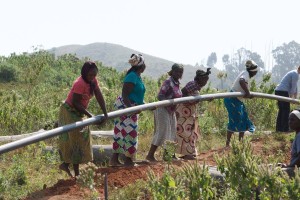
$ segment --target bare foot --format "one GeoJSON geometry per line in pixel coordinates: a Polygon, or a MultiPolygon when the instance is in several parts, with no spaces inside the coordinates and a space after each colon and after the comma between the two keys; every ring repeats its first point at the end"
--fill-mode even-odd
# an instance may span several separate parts
{"type": "Polygon", "coordinates": [[[146,161],[147,160],[151,162],[159,162],[154,158],[156,157],[152,156],[147,155],[146,157],[146,161]]]}
{"type": "Polygon", "coordinates": [[[123,166],[123,164],[121,162],[117,161],[110,160],[109,165],[109,166],[116,167],[123,166]]]}
{"type": "Polygon", "coordinates": [[[196,160],[196,158],[192,155],[184,155],[182,158],[185,160],[196,160]]]}
{"type": "Polygon", "coordinates": [[[124,166],[135,166],[135,164],[130,157],[126,157],[124,161],[124,166]]]}
{"type": "Polygon", "coordinates": [[[74,177],[73,176],[70,171],[68,167],[65,163],[63,163],[59,165],[59,169],[66,172],[70,177],[74,177]]]}

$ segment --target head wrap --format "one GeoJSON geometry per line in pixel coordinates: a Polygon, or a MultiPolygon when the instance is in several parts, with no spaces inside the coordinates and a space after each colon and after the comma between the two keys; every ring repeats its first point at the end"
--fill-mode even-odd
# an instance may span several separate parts
{"type": "Polygon", "coordinates": [[[205,71],[200,69],[196,71],[196,77],[200,77],[207,76],[212,73],[211,72],[211,70],[210,72],[211,68],[207,68],[206,73],[205,71]]]}
{"type": "Polygon", "coordinates": [[[255,62],[251,60],[247,60],[245,65],[248,72],[249,71],[251,72],[258,71],[258,67],[256,63],[255,62]]]}
{"type": "Polygon", "coordinates": [[[98,73],[98,69],[95,63],[96,62],[88,61],[87,62],[86,61],[82,67],[81,72],[81,76],[86,83],[90,84],[90,92],[92,95],[95,88],[95,84],[92,80],[90,83],[87,79],[88,72],[93,69],[97,69],[96,70],[98,73]]]}
{"type": "Polygon", "coordinates": [[[144,59],[142,55],[143,54],[132,54],[128,62],[130,63],[132,67],[135,66],[142,66],[144,63],[144,59]]]}
{"type": "Polygon", "coordinates": [[[176,63],[174,64],[173,64],[171,69],[168,73],[171,77],[172,72],[178,69],[182,69],[185,67],[181,64],[176,63]]]}
{"type": "Polygon", "coordinates": [[[293,114],[300,120],[300,111],[298,110],[294,110],[290,113],[293,114]]]}

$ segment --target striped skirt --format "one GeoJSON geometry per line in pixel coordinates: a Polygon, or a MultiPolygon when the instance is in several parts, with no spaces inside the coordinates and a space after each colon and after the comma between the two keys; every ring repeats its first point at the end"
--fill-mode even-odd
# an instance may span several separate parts
{"type": "Polygon", "coordinates": [[[154,114],[155,130],[152,142],[152,144],[156,146],[160,146],[164,145],[165,141],[176,141],[176,126],[177,122],[176,121],[176,117],[175,112],[173,113],[169,113],[167,109],[163,107],[162,107],[155,109],[154,114]]]}

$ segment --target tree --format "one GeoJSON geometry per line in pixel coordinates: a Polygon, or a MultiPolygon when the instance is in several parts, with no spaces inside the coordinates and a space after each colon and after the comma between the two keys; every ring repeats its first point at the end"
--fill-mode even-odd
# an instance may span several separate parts
{"type": "Polygon", "coordinates": [[[283,76],[289,71],[295,69],[295,65],[296,66],[300,64],[300,46],[297,42],[293,41],[292,41],[287,44],[285,43],[281,46],[280,46],[273,50],[272,51],[273,56],[276,62],[272,70],[272,74],[273,78],[276,82],[280,81],[283,76]]]}
{"type": "Polygon", "coordinates": [[[208,58],[207,62],[207,66],[211,68],[214,67],[215,63],[216,65],[217,60],[217,56],[215,52],[212,52],[208,58]]]}
{"type": "MultiPolygon", "coordinates": [[[[230,81],[234,81],[235,79],[239,74],[241,72],[244,70],[245,70],[245,62],[248,60],[252,60],[257,63],[260,68],[264,69],[264,63],[262,60],[260,55],[255,52],[251,52],[251,51],[244,48],[239,48],[236,53],[230,59],[229,55],[225,54],[222,58],[223,63],[227,73],[227,77],[230,81]]],[[[261,77],[263,73],[258,73],[258,74],[256,77],[256,78],[260,78],[261,77]]]]}

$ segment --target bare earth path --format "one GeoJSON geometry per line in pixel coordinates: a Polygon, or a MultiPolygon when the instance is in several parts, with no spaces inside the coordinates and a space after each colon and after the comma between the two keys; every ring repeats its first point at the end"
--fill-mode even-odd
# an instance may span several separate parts
{"type": "MultiPolygon", "coordinates": [[[[154,164],[145,164],[134,167],[125,167],[111,168],[113,167],[99,168],[97,172],[96,178],[104,175],[103,174],[107,173],[108,177],[108,183],[109,187],[117,188],[121,188],[129,184],[136,182],[136,180],[141,179],[146,180],[149,168],[154,171],[154,173],[160,176],[164,170],[166,164],[162,162],[158,162],[154,164]]],[[[89,194],[89,190],[80,188],[74,179],[70,179],[66,180],[59,180],[56,184],[51,187],[41,190],[29,195],[25,200],[35,200],[39,199],[44,200],[71,200],[69,199],[76,200],[83,199],[89,194]]],[[[214,154],[223,155],[228,153],[229,149],[221,148],[219,149],[211,150],[206,152],[200,153],[197,159],[200,164],[204,163],[209,166],[215,166],[214,154]]],[[[264,144],[260,139],[252,141],[253,153],[257,155],[266,155],[262,148],[264,144]]],[[[191,162],[197,162],[195,161],[177,161],[173,163],[174,167],[180,168],[184,163],[191,162]]],[[[103,183],[101,186],[97,188],[103,200],[104,192],[103,183]]],[[[289,152],[287,152],[285,162],[288,162],[290,157],[289,152]]],[[[270,152],[271,154],[275,152],[270,152]]]]}

